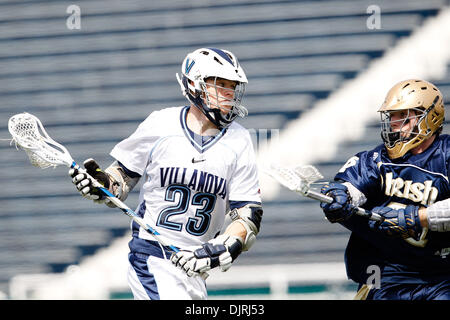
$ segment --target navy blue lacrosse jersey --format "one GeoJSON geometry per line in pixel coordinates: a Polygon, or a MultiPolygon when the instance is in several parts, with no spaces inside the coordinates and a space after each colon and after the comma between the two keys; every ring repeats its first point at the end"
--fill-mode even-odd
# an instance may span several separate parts
{"type": "MultiPolygon", "coordinates": [[[[382,144],[370,151],[361,152],[350,158],[335,176],[335,180],[349,182],[366,196],[367,202],[361,207],[370,210],[376,206],[388,206],[396,208],[401,208],[407,205],[428,206],[433,203],[450,197],[449,175],[450,135],[440,135],[424,153],[414,155],[409,152],[404,156],[393,160],[388,157],[386,149],[382,144]]],[[[371,274],[368,270],[373,270],[373,265],[380,268],[382,282],[415,283],[437,282],[450,277],[450,232],[433,232],[427,229],[423,231],[420,239],[399,239],[387,236],[375,231],[370,230],[367,219],[355,215],[341,224],[352,231],[345,253],[345,258],[347,273],[350,279],[363,284],[371,274]]]]}

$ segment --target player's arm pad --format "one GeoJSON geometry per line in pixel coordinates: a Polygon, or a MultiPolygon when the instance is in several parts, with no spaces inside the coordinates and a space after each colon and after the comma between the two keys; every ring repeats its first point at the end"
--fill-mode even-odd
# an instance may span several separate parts
{"type": "Polygon", "coordinates": [[[242,246],[242,251],[246,251],[249,250],[256,240],[256,236],[259,232],[261,224],[263,214],[263,210],[260,204],[251,203],[244,206],[244,207],[232,209],[229,213],[230,217],[233,222],[231,223],[240,223],[246,230],[246,235],[245,239],[241,239],[243,247],[242,246]]]}
{"type": "Polygon", "coordinates": [[[345,185],[347,188],[350,195],[351,200],[351,204],[356,207],[358,207],[362,205],[367,202],[367,199],[365,195],[349,182],[344,182],[343,185],[345,185]]]}
{"type": "Polygon", "coordinates": [[[450,231],[450,198],[445,200],[439,201],[427,207],[426,212],[427,216],[428,226],[431,231],[444,232],[450,231]]]}
{"type": "Polygon", "coordinates": [[[110,185],[110,191],[118,198],[122,201],[126,200],[126,199],[133,188],[135,187],[139,180],[139,177],[133,178],[126,174],[125,170],[120,165],[116,160],[106,170],[105,168],[105,173],[107,173],[110,179],[111,184],[110,185]]]}

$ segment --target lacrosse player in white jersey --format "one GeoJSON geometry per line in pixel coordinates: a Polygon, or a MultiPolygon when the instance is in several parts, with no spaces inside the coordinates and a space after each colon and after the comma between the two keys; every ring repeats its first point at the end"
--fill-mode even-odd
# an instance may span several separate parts
{"type": "MultiPolygon", "coordinates": [[[[130,243],[128,283],[136,299],[207,299],[207,292],[203,275],[214,267],[226,272],[242,251],[247,251],[254,243],[259,230],[263,212],[261,202],[254,152],[249,132],[233,120],[247,115],[247,111],[241,104],[247,78],[235,55],[229,51],[213,48],[201,48],[187,55],[182,64],[181,76],[176,75],[184,96],[190,101],[190,106],[172,107],[153,112],[138,127],[132,135],[119,143],[110,152],[115,161],[103,172],[92,158],[83,163],[88,172],[123,201],[141,178],[143,182],[140,192],[137,213],[145,222],[159,233],[163,242],[181,249],[176,253],[159,243],[136,223],[132,223],[132,238],[130,243]],[[227,212],[232,220],[228,226],[224,225],[227,212]]],[[[72,169],[68,172],[82,195],[97,202],[105,201],[86,175],[72,169]]]]}

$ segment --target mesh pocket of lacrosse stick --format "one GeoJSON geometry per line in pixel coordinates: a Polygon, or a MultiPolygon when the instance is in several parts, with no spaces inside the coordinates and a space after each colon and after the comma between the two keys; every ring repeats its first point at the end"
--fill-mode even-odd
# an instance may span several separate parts
{"type": "Polygon", "coordinates": [[[32,165],[41,168],[55,167],[59,165],[63,165],[70,166],[73,161],[67,149],[49,137],[42,124],[38,118],[28,113],[21,113],[13,116],[9,120],[8,125],[8,129],[17,148],[17,145],[26,152],[32,165]]]}
{"type": "Polygon", "coordinates": [[[302,165],[304,166],[299,166],[295,168],[294,169],[295,173],[301,178],[309,184],[311,184],[315,182],[324,178],[322,174],[318,171],[318,169],[311,165],[302,165]]]}
{"type": "Polygon", "coordinates": [[[292,191],[301,193],[305,195],[310,190],[310,185],[323,178],[321,174],[314,166],[308,165],[300,166],[293,168],[289,168],[272,165],[267,172],[270,175],[274,178],[280,183],[292,191]]]}

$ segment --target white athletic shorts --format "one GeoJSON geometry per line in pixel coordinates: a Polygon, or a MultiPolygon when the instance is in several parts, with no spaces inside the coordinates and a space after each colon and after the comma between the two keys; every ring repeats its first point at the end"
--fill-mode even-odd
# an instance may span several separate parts
{"type": "MultiPolygon", "coordinates": [[[[166,254],[160,254],[160,256],[129,252],[128,283],[135,300],[207,300],[207,293],[205,281],[200,276],[188,277],[186,273],[173,265],[166,254]]],[[[157,249],[162,253],[161,247],[157,249]]]]}

